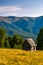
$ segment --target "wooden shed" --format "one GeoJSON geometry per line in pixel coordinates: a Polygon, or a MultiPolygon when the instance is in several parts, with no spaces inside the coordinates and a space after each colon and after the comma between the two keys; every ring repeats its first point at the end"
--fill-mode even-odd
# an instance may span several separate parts
{"type": "Polygon", "coordinates": [[[32,38],[27,38],[29,39],[26,39],[22,46],[23,49],[26,50],[31,50],[31,51],[35,50],[36,52],[36,47],[37,45],[32,38]]]}

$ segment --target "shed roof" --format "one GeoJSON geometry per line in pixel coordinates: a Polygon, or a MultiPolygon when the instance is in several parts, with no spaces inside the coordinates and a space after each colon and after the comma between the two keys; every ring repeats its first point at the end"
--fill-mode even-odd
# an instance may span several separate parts
{"type": "Polygon", "coordinates": [[[27,38],[29,39],[26,39],[29,43],[31,46],[37,46],[37,45],[32,38],[27,38]]]}

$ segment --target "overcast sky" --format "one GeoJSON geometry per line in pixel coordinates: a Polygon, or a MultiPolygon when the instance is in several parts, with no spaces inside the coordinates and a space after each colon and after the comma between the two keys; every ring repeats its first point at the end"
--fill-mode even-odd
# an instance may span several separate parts
{"type": "Polygon", "coordinates": [[[0,16],[32,16],[30,17],[34,16],[32,17],[42,16],[43,14],[43,0],[0,0],[0,16]]]}

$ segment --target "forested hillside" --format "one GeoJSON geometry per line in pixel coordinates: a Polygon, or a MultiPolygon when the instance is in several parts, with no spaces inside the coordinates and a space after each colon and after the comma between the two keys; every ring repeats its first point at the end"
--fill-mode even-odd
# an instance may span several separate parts
{"type": "Polygon", "coordinates": [[[39,31],[43,26],[43,16],[37,17],[17,17],[13,16],[9,16],[7,17],[0,17],[0,27],[2,27],[6,30],[7,34],[7,35],[11,35],[18,34],[25,38],[31,37],[35,39],[36,39],[37,35],[38,35],[39,31]]]}

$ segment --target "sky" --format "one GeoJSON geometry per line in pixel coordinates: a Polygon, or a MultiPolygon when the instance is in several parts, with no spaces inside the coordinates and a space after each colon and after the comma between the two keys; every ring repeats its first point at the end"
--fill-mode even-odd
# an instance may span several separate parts
{"type": "Polygon", "coordinates": [[[0,0],[0,16],[19,16],[20,17],[25,16],[29,16],[34,17],[43,16],[43,0],[0,0]]]}

